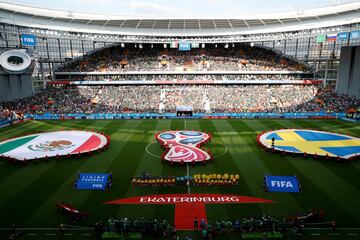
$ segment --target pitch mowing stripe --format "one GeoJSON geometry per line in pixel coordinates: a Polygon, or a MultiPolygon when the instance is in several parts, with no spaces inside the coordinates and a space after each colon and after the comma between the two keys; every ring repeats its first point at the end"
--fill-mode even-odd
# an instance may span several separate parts
{"type": "MultiPolygon", "coordinates": [[[[2,201],[1,208],[6,210],[8,216],[6,219],[2,218],[0,220],[0,225],[3,226],[7,224],[11,224],[12,222],[23,223],[28,213],[29,215],[33,209],[29,207],[21,210],[20,212],[18,208],[23,205],[25,201],[28,206],[33,206],[34,208],[41,203],[40,199],[46,198],[46,191],[43,189],[49,188],[51,189],[56,183],[56,181],[49,181],[52,177],[57,176],[52,174],[52,172],[61,174],[61,177],[65,176],[58,172],[59,171],[58,164],[54,161],[47,163],[35,164],[30,164],[27,166],[20,166],[18,170],[8,177],[0,182],[4,189],[0,192],[4,192],[7,194],[1,195],[2,201]]],[[[39,130],[44,127],[42,126],[36,130],[39,130]]]]}
{"type": "MultiPolygon", "coordinates": [[[[148,219],[154,218],[161,219],[165,219],[170,222],[173,222],[173,210],[168,210],[173,206],[147,205],[123,205],[118,207],[117,216],[129,216],[144,217],[148,219]]],[[[134,171],[132,175],[140,175],[142,171],[145,171],[152,175],[169,175],[166,173],[164,173],[165,169],[170,166],[166,164],[161,164],[160,159],[157,159],[147,154],[145,150],[139,157],[139,162],[134,171]]],[[[139,144],[138,149],[144,149],[150,143],[154,141],[154,134],[156,131],[169,130],[172,120],[157,120],[156,122],[150,121],[156,124],[146,128],[147,136],[144,140],[143,143],[139,144]]],[[[169,189],[162,188],[133,188],[130,183],[131,177],[128,181],[128,185],[127,190],[125,194],[126,197],[144,195],[160,194],[169,189]]]]}
{"type": "MultiPolygon", "coordinates": [[[[221,137],[223,142],[228,145],[229,149],[229,153],[232,157],[233,161],[237,167],[240,173],[240,189],[245,183],[247,192],[246,190],[247,195],[266,198],[267,197],[262,190],[262,178],[260,173],[257,177],[256,175],[257,165],[257,161],[252,160],[253,156],[249,146],[245,139],[241,137],[241,131],[237,136],[231,135],[223,135],[223,133],[228,132],[236,132],[236,130],[230,125],[228,121],[220,121],[213,120],[212,123],[216,127],[217,131],[221,133],[221,137]],[[248,190],[250,190],[251,194],[248,194],[248,190]]],[[[260,208],[264,212],[268,208],[262,204],[256,204],[257,208],[258,208],[256,212],[249,213],[251,214],[261,215],[260,208]]]]}
{"type": "Polygon", "coordinates": [[[286,125],[286,123],[291,125],[291,122],[295,123],[306,124],[304,125],[308,127],[306,128],[316,128],[320,130],[320,129],[324,131],[333,131],[347,134],[348,133],[352,135],[352,136],[359,137],[360,135],[360,129],[347,125],[345,125],[343,121],[339,120],[332,120],[324,119],[320,120],[306,119],[299,119],[293,120],[286,119],[282,120],[275,120],[281,122],[286,125]]]}
{"type": "MultiPolygon", "coordinates": [[[[320,201],[324,202],[324,206],[330,199],[338,205],[348,215],[344,216],[342,210],[339,214],[337,206],[329,206],[328,211],[334,211],[334,214],[340,215],[342,216],[337,217],[338,222],[343,222],[344,224],[348,222],[348,218],[354,219],[354,221],[350,221],[355,225],[360,223],[360,210],[357,206],[358,204],[357,200],[359,195],[359,190],[355,188],[340,177],[334,173],[330,171],[327,167],[318,162],[311,159],[306,159],[312,162],[302,161],[290,161],[291,165],[292,164],[302,172],[306,176],[311,176],[311,181],[328,196],[320,200],[320,201]]],[[[304,125],[293,120],[286,124],[300,128],[304,125]]],[[[350,166],[343,166],[339,165],[339,168],[347,168],[350,166]]],[[[314,199],[315,201],[319,199],[314,199]]]]}
{"type": "MultiPolygon", "coordinates": [[[[149,173],[153,175],[161,175],[164,169],[165,164],[161,164],[161,162],[160,158],[154,158],[156,157],[150,155],[144,151],[144,153],[141,158],[140,163],[138,167],[134,173],[134,175],[140,175],[143,171],[147,171],[149,173]]],[[[171,120],[157,120],[154,126],[150,126],[155,132],[160,131],[163,129],[170,129],[171,124],[171,120]]],[[[152,131],[148,131],[144,134],[146,134],[146,139],[143,144],[147,144],[152,143],[155,141],[155,135],[152,131]]],[[[161,146],[157,143],[153,143],[159,148],[161,146]]],[[[142,145],[138,147],[140,148],[139,149],[143,146],[142,145]]],[[[159,155],[161,154],[159,151],[159,155]]]]}
{"type": "Polygon", "coordinates": [[[16,125],[11,125],[6,127],[0,128],[0,135],[5,135],[10,133],[16,129],[16,128],[27,127],[29,124],[30,126],[31,120],[27,121],[26,121],[22,123],[14,124],[16,125]]]}
{"type": "MultiPolygon", "coordinates": [[[[229,211],[227,206],[216,206],[206,205],[207,213],[207,221],[213,222],[217,219],[229,219],[229,211]]],[[[194,168],[190,167],[189,171],[191,175],[195,174],[206,173],[224,173],[217,169],[215,163],[208,163],[203,167],[199,165],[194,168]]],[[[210,132],[209,131],[215,132],[213,125],[211,130],[209,124],[205,129],[203,123],[201,126],[198,120],[189,120],[185,122],[188,130],[194,130],[210,132]]],[[[215,186],[213,187],[191,187],[191,193],[224,193],[220,187],[215,186]]],[[[214,141],[215,135],[213,139],[214,141]]]]}
{"type": "MultiPolygon", "coordinates": [[[[108,168],[107,172],[108,171],[113,173],[113,184],[112,188],[106,195],[100,192],[91,192],[90,196],[86,200],[82,205],[82,208],[86,209],[90,209],[94,206],[97,206],[98,211],[94,212],[91,217],[93,221],[100,219],[106,219],[111,216],[114,216],[119,206],[113,205],[104,205],[101,203],[111,200],[124,197],[124,195],[130,183],[134,171],[138,165],[139,155],[143,153],[143,147],[141,151],[137,150],[139,146],[146,136],[140,133],[133,133],[129,140],[125,142],[124,146],[120,152],[113,156],[114,159],[112,163],[108,168]]],[[[137,124],[132,126],[137,129],[142,129],[145,124],[146,120],[137,121],[137,124]]]]}
{"type": "MultiPolygon", "coordinates": [[[[235,220],[239,218],[239,214],[244,217],[255,214],[253,212],[260,212],[260,208],[256,204],[231,204],[221,205],[211,204],[206,206],[208,220],[214,223],[217,220],[235,220]],[[246,205],[246,210],[244,210],[245,206],[246,205]]],[[[202,167],[201,166],[191,169],[192,174],[213,173],[224,173],[235,174],[240,173],[230,153],[228,153],[219,158],[215,159],[213,163],[209,163],[202,167]]],[[[192,192],[197,193],[218,193],[251,196],[251,191],[244,182],[241,176],[239,186],[225,187],[216,186],[210,187],[192,187],[192,192]]],[[[193,120],[187,122],[188,128],[212,133],[214,137],[212,142],[222,142],[221,137],[221,132],[218,131],[211,120],[193,120]]],[[[204,147],[209,148],[211,142],[204,147]]],[[[216,150],[210,147],[210,151],[214,151],[216,150]]]]}
{"type": "MultiPolygon", "coordinates": [[[[135,216],[138,217],[143,217],[146,219],[156,218],[161,219],[166,219],[171,222],[173,222],[173,211],[166,212],[164,206],[156,205],[137,205],[129,206],[125,205],[119,207],[117,212],[117,216],[122,217],[126,216],[127,217],[135,216]]],[[[167,167],[167,164],[162,164],[160,158],[156,158],[150,155],[145,151],[144,151],[134,172],[133,175],[141,175],[145,171],[152,175],[168,175],[164,172],[167,167]]],[[[164,191],[168,192],[171,188],[138,187],[134,187],[129,183],[125,196],[128,197],[145,195],[160,194],[164,191]]],[[[157,124],[146,128],[147,129],[151,128],[156,131],[162,131],[160,130],[170,129],[171,120],[158,120],[153,123],[157,124]]],[[[146,145],[154,141],[154,135],[153,131],[146,131],[147,138],[143,141],[146,145]]],[[[138,146],[140,149],[143,145],[142,144],[138,146]]]]}
{"type": "MultiPolygon", "coordinates": [[[[131,130],[139,129],[142,123],[142,120],[134,121],[130,121],[114,120],[107,130],[111,132],[110,136],[112,140],[109,150],[99,157],[107,160],[100,168],[103,171],[113,173],[113,186],[111,190],[105,194],[104,192],[94,191],[89,191],[79,204],[81,203],[81,208],[86,209],[92,209],[96,206],[97,211],[92,212],[91,218],[86,222],[93,222],[103,218],[105,219],[110,216],[114,216],[115,208],[112,206],[104,205],[102,203],[119,197],[117,194],[119,193],[118,189],[124,184],[122,178],[124,174],[121,171],[127,170],[127,162],[135,161],[135,159],[130,159],[127,155],[122,153],[127,151],[129,144],[133,142],[140,133],[131,130]],[[118,131],[121,129],[125,129],[128,131],[118,131]],[[120,166],[114,167],[117,163],[120,166]],[[122,121],[122,125],[118,123],[122,121]],[[127,137],[123,137],[124,133],[127,137]],[[109,215],[105,213],[109,211],[109,215]],[[103,210],[107,208],[107,211],[103,210]]],[[[94,168],[97,168],[98,164],[94,163],[94,168]]]]}
{"type": "MultiPolygon", "coordinates": [[[[263,176],[267,174],[293,175],[297,172],[289,172],[289,170],[281,164],[281,163],[274,167],[273,165],[274,159],[269,159],[267,154],[259,149],[255,140],[257,131],[258,133],[262,129],[267,128],[260,121],[246,120],[242,120],[240,124],[233,121],[228,122],[233,126],[233,128],[240,132],[243,131],[252,131],[255,133],[252,135],[247,135],[243,136],[249,146],[252,150],[253,154],[252,159],[249,159],[249,161],[256,161],[253,163],[257,165],[258,173],[254,174],[260,179],[262,184],[263,180],[263,176]],[[253,159],[255,155],[257,158],[253,159]]],[[[298,194],[285,193],[281,194],[275,193],[267,193],[267,197],[275,201],[275,204],[267,205],[268,211],[275,212],[283,217],[290,214],[294,214],[298,212],[303,209],[299,203],[295,199],[298,194]]]]}
{"type": "Polygon", "coordinates": [[[313,120],[315,121],[307,120],[303,120],[299,122],[302,123],[308,123],[311,125],[316,125],[320,128],[327,131],[334,131],[334,127],[336,130],[336,132],[339,132],[343,134],[349,134],[353,136],[358,137],[360,136],[360,129],[358,129],[353,126],[345,125],[343,121],[337,120],[313,120]]]}
{"type": "MultiPolygon", "coordinates": [[[[186,165],[183,166],[176,164],[172,166],[168,163],[164,163],[163,165],[161,174],[163,175],[167,175],[182,176],[186,175],[187,171],[186,165]]],[[[174,211],[175,213],[174,205],[161,205],[163,206],[158,205],[155,209],[155,217],[161,218],[165,218],[166,215],[170,215],[170,219],[166,218],[169,221],[173,223],[174,217],[174,211]]],[[[161,194],[182,193],[187,193],[189,189],[185,186],[177,186],[173,188],[159,188],[157,192],[157,193],[161,194]]],[[[184,130],[185,128],[186,123],[181,119],[172,119],[170,125],[171,130],[184,130]]],[[[187,127],[186,125],[186,129],[189,129],[188,125],[187,127]]]]}
{"type": "Polygon", "coordinates": [[[358,123],[354,123],[348,122],[344,120],[337,120],[336,123],[340,125],[344,128],[348,128],[352,129],[352,131],[356,132],[359,136],[360,134],[360,124],[358,123]]]}
{"type": "MultiPolygon", "coordinates": [[[[107,166],[111,164],[111,158],[109,161],[110,154],[106,154],[110,151],[106,151],[99,154],[94,154],[90,159],[85,159],[79,167],[73,172],[68,172],[68,178],[58,187],[54,193],[50,195],[48,199],[35,211],[34,211],[33,215],[28,218],[28,224],[35,225],[39,225],[43,224],[43,215],[49,215],[49,209],[53,209],[56,204],[61,201],[68,203],[70,202],[76,206],[80,206],[90,195],[91,191],[79,191],[72,188],[77,172],[106,172],[107,166]]],[[[86,126],[89,128],[97,128],[97,130],[102,131],[106,130],[109,125],[110,125],[111,121],[103,121],[99,122],[94,122],[93,124],[86,126]]],[[[123,133],[118,135],[122,139],[128,139],[130,135],[123,133]]],[[[58,224],[55,221],[57,218],[53,216],[53,211],[50,216],[54,224],[58,224]]],[[[120,144],[116,144],[116,150],[122,147],[120,144]]],[[[122,122],[121,126],[125,124],[125,122],[122,122]]],[[[66,221],[66,217],[64,220],[66,221]]]]}
{"type": "MultiPolygon", "coordinates": [[[[219,121],[213,121],[214,126],[216,127],[219,132],[236,132],[239,134],[236,136],[222,136],[223,141],[229,146],[229,152],[233,157],[238,168],[240,172],[240,179],[245,180],[251,191],[253,196],[260,197],[264,194],[262,190],[262,174],[264,171],[258,168],[263,166],[259,166],[260,160],[258,157],[253,155],[252,149],[247,139],[243,136],[242,132],[250,129],[243,129],[245,124],[239,120],[235,123],[240,127],[238,131],[227,121],[221,121],[221,125],[219,125],[219,121]],[[258,176],[256,173],[256,171],[261,173],[258,176]]],[[[265,172],[269,172],[269,170],[264,168],[265,172]]]]}
{"type": "Polygon", "coordinates": [[[36,129],[37,131],[38,127],[40,130],[43,126],[37,122],[32,122],[32,124],[31,125],[19,126],[18,125],[12,126],[13,128],[11,132],[5,134],[1,134],[0,139],[0,141],[4,141],[5,139],[14,138],[14,137],[26,135],[27,133],[32,132],[36,129]]]}
{"type": "MultiPolygon", "coordinates": [[[[174,217],[174,205],[158,205],[152,207],[156,210],[154,210],[154,218],[163,219],[165,219],[170,222],[173,223],[174,217]]],[[[168,163],[164,163],[162,167],[161,174],[164,175],[173,175],[178,176],[187,174],[186,173],[186,166],[181,166],[177,164],[172,166],[168,163]]],[[[159,188],[151,194],[160,194],[183,193],[187,193],[187,188],[184,186],[176,186],[178,187],[170,188],[159,188]]],[[[163,129],[166,130],[183,130],[184,128],[184,124],[183,120],[179,119],[172,119],[170,123],[170,129],[163,129]]]]}

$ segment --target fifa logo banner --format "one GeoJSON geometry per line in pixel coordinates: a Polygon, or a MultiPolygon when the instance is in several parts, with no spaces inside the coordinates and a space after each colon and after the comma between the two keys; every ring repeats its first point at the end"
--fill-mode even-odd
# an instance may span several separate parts
{"type": "Polygon", "coordinates": [[[341,32],[337,34],[337,39],[341,41],[344,41],[348,39],[349,35],[349,33],[347,32],[341,32]]]}
{"type": "Polygon", "coordinates": [[[213,159],[212,154],[200,148],[202,146],[211,140],[211,135],[209,134],[197,131],[166,131],[155,135],[156,139],[165,151],[160,159],[172,162],[183,163],[187,163],[204,162],[213,159]]]}
{"type": "Polygon", "coordinates": [[[188,42],[180,42],[178,46],[179,51],[190,51],[191,49],[191,44],[188,42]]]}
{"type": "Polygon", "coordinates": [[[103,173],[80,173],[77,180],[76,179],[75,185],[76,189],[85,190],[105,190],[108,185],[109,181],[108,183],[109,178],[111,178],[111,174],[103,173]]]}
{"type": "Polygon", "coordinates": [[[21,34],[21,42],[22,46],[36,46],[36,35],[28,34],[21,34]]]}
{"type": "Polygon", "coordinates": [[[300,186],[298,180],[295,176],[265,176],[264,181],[264,185],[266,189],[266,191],[273,192],[300,192],[300,186]]]}

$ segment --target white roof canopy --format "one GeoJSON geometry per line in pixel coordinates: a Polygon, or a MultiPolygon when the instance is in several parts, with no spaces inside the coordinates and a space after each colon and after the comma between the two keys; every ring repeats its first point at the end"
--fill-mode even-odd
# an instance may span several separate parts
{"type": "Polygon", "coordinates": [[[78,12],[47,9],[8,3],[0,2],[0,12],[1,22],[30,27],[67,31],[109,34],[161,36],[204,36],[265,33],[304,30],[313,28],[328,27],[360,22],[360,2],[356,2],[313,9],[263,14],[259,15],[253,14],[230,18],[226,17],[206,18],[183,18],[141,17],[137,18],[125,16],[93,14],[78,12]]]}

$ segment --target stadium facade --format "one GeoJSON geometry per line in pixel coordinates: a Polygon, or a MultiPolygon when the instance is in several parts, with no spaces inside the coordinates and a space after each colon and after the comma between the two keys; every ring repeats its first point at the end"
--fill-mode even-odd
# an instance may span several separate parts
{"type": "Polygon", "coordinates": [[[65,62],[81,56],[95,50],[118,44],[131,44],[140,48],[146,44],[163,44],[164,48],[175,42],[188,42],[201,48],[211,44],[217,47],[230,47],[234,44],[248,42],[254,45],[272,49],[310,65],[314,70],[315,78],[327,81],[337,81],[341,46],[360,45],[360,2],[346,4],[330,6],[316,9],[292,11],[289,12],[242,16],[238,18],[218,18],[212,19],[198,18],[171,19],[159,18],[134,18],[106,15],[90,14],[68,11],[52,10],[0,2],[0,49],[3,51],[16,48],[26,48],[34,52],[34,57],[36,64],[33,76],[33,83],[35,90],[43,89],[47,82],[54,78],[54,71],[57,67],[65,62]],[[24,44],[24,35],[34,38],[35,44],[24,44]]]}

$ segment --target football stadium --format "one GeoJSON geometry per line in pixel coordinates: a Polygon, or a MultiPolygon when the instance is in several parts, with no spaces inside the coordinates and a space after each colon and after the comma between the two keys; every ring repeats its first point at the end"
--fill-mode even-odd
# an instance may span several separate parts
{"type": "Polygon", "coordinates": [[[360,239],[360,1],[240,1],[224,0],[202,1],[112,1],[77,0],[73,1],[20,1],[0,1],[0,239],[87,239],[174,239],[178,240],[251,239],[360,239]]]}

